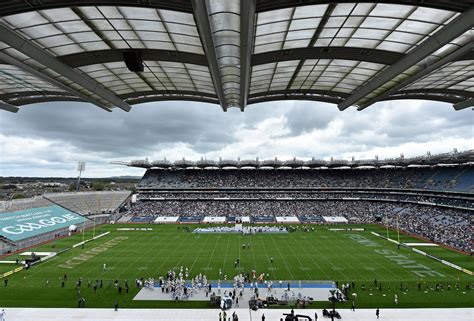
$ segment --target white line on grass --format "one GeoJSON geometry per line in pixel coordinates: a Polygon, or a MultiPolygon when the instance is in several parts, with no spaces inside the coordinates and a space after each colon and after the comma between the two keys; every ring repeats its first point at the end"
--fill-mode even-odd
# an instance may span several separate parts
{"type": "MultiPolygon", "coordinates": [[[[290,250],[292,254],[296,259],[298,262],[300,266],[304,266],[300,260],[298,255],[294,252],[291,246],[289,245],[287,240],[285,239],[284,241],[286,245],[290,250]]],[[[308,280],[310,280],[312,279],[311,275],[307,270],[303,270],[307,275],[308,276],[308,280]]]]}
{"type": "MultiPolygon", "coordinates": [[[[314,259],[312,254],[308,253],[305,246],[301,246],[299,242],[297,242],[299,247],[302,248],[305,253],[313,262],[317,267],[325,276],[329,281],[331,278],[322,267],[318,264],[316,259],[314,259]]],[[[307,241],[309,240],[305,239],[305,242],[307,242],[311,243],[311,240],[307,241]]],[[[318,250],[316,252],[320,255],[318,256],[322,256],[321,254],[318,250]]]]}
{"type": "Polygon", "coordinates": [[[199,258],[201,254],[204,249],[207,249],[207,243],[209,240],[211,236],[210,234],[207,234],[207,237],[205,241],[203,246],[201,246],[201,247],[198,254],[196,255],[194,260],[189,270],[191,272],[194,266],[199,258]]]}
{"type": "Polygon", "coordinates": [[[280,256],[286,267],[292,280],[295,280],[295,278],[288,265],[285,258],[282,254],[279,248],[274,239],[273,237],[272,240],[275,246],[278,251],[280,256]]]}
{"type": "MultiPolygon", "coordinates": [[[[270,258],[268,254],[268,251],[266,249],[264,239],[261,239],[262,245],[265,252],[268,263],[273,267],[273,263],[272,265],[270,258]]],[[[272,275],[272,279],[275,279],[274,271],[272,269],[271,271],[272,275]]],[[[268,237],[272,237],[270,234],[268,237]]]]}
{"type": "MultiPolygon", "coordinates": [[[[328,264],[328,266],[331,266],[332,268],[336,267],[333,262],[328,259],[324,253],[322,251],[320,257],[325,260],[328,264]]],[[[328,251],[324,251],[327,253],[331,253],[332,251],[331,249],[326,246],[327,241],[323,241],[319,243],[328,251]]],[[[317,251],[319,251],[317,247],[314,246],[312,242],[308,242],[311,247],[317,251]]],[[[348,280],[347,276],[342,272],[336,272],[338,273],[348,280]]],[[[324,231],[323,232],[324,234],[324,231]]]]}
{"type": "MultiPolygon", "coordinates": [[[[230,240],[230,239],[229,235],[225,235],[227,236],[227,243],[225,252],[224,256],[224,260],[222,270],[225,272],[225,266],[227,258],[228,251],[230,240]]],[[[227,273],[223,273],[225,274],[227,273]]]]}

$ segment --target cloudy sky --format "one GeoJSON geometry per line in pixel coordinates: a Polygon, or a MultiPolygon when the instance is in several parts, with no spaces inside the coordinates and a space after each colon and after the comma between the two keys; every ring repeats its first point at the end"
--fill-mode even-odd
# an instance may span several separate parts
{"type": "Polygon", "coordinates": [[[424,101],[401,100],[381,103],[359,112],[353,108],[340,112],[335,105],[316,102],[292,101],[271,102],[248,106],[245,112],[232,108],[225,114],[217,105],[189,102],[164,102],[136,105],[129,114],[116,108],[111,114],[86,103],[48,103],[25,106],[16,114],[0,111],[0,176],[58,176],[71,177],[76,175],[77,160],[85,160],[87,164],[85,177],[104,177],[122,175],[143,175],[143,170],[113,165],[110,161],[127,161],[133,159],[164,159],[174,160],[184,158],[196,160],[204,157],[209,159],[228,158],[273,158],[286,159],[294,157],[305,159],[312,158],[373,158],[376,154],[381,158],[397,157],[401,152],[408,156],[416,156],[428,152],[437,153],[450,151],[454,148],[465,150],[474,148],[474,114],[471,109],[456,112],[449,104],[424,101]]]}

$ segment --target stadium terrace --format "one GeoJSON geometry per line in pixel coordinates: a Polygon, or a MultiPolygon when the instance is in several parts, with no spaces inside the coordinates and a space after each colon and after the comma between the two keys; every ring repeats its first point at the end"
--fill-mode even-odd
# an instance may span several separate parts
{"type": "Polygon", "coordinates": [[[301,309],[302,316],[317,313],[347,313],[334,307],[348,308],[356,304],[360,308],[389,307],[455,307],[472,308],[474,289],[471,227],[474,208],[474,168],[471,151],[432,156],[441,165],[420,166],[429,156],[405,162],[405,166],[352,167],[313,169],[294,159],[299,166],[285,166],[288,162],[275,162],[273,168],[267,168],[268,162],[258,162],[253,169],[245,170],[244,161],[231,168],[222,160],[212,166],[170,166],[166,168],[150,165],[136,187],[136,192],[86,192],[45,194],[39,197],[0,203],[0,214],[11,226],[40,226],[36,221],[64,223],[28,231],[15,237],[0,231],[4,287],[0,287],[0,302],[7,306],[15,306],[26,299],[32,306],[81,307],[101,308],[119,305],[123,308],[153,307],[196,308],[219,308],[221,312],[242,314],[241,308],[258,316],[272,311],[265,308],[281,305],[301,309]],[[39,299],[21,290],[29,281],[47,293],[39,299]],[[55,219],[59,214],[74,218],[74,226],[55,219]],[[21,291],[2,293],[13,286],[21,291]],[[28,278],[33,273],[41,273],[33,281],[28,278]],[[64,298],[52,300],[58,293],[62,293],[64,298]]]}
{"type": "MultiPolygon", "coordinates": [[[[135,160],[113,164],[138,168],[145,173],[131,191],[79,192],[84,161],[79,162],[78,192],[34,194],[32,198],[0,202],[0,321],[98,320],[306,321],[319,320],[387,320],[472,321],[474,310],[474,150],[454,151],[448,153],[388,159],[265,159],[135,160]]],[[[474,0],[393,0],[355,2],[324,0],[78,0],[3,0],[0,5],[0,112],[18,113],[20,119],[30,104],[61,102],[56,108],[67,108],[67,102],[107,112],[130,112],[137,104],[190,101],[243,112],[252,104],[276,101],[307,101],[334,104],[340,112],[354,107],[358,112],[387,101],[425,100],[445,103],[457,115],[474,106],[474,0]]],[[[54,157],[54,163],[71,157],[88,146],[77,134],[75,146],[52,144],[55,149],[64,149],[65,157],[54,157]]],[[[81,134],[88,115],[71,112],[74,121],[81,134]]],[[[57,137],[70,128],[64,121],[47,131],[57,137]]],[[[46,145],[42,141],[25,154],[34,160],[46,145]]],[[[83,154],[93,160],[111,154],[106,150],[83,154]]],[[[130,114],[113,114],[113,124],[125,123],[130,114]]],[[[473,133],[460,131],[442,138],[464,137],[473,133]]],[[[146,143],[138,133],[131,141],[146,143]]],[[[120,153],[129,147],[121,141],[118,146],[120,153]]],[[[424,126],[422,115],[414,123],[424,126]]],[[[396,112],[413,107],[408,103],[396,112]]],[[[152,137],[153,143],[168,140],[152,137]]],[[[104,134],[109,139],[124,136],[104,134]]]]}

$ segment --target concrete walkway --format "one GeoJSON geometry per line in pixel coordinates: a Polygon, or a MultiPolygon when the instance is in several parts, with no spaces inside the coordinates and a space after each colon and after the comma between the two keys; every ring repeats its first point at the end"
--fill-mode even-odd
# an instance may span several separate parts
{"type": "MultiPolygon", "coordinates": [[[[212,321],[218,321],[219,310],[215,309],[120,309],[116,312],[111,309],[57,309],[35,308],[6,308],[6,321],[76,321],[80,320],[95,321],[111,320],[116,321],[149,321],[153,320],[168,321],[189,321],[193,320],[212,321]]],[[[462,321],[474,321],[474,308],[465,308],[463,309],[380,309],[380,320],[387,321],[447,321],[451,320],[462,321]]],[[[240,321],[261,321],[263,312],[265,315],[265,321],[279,321],[288,310],[267,309],[249,313],[248,309],[232,309],[227,312],[228,318],[235,310],[240,321]]],[[[339,309],[343,321],[365,321],[376,320],[375,309],[361,309],[354,312],[346,309],[339,309]]],[[[295,310],[295,314],[309,315],[314,321],[314,312],[317,311],[320,320],[329,320],[322,318],[321,310],[306,309],[304,310],[295,310]]]]}
{"type": "MultiPolygon", "coordinates": [[[[264,286],[260,285],[259,290],[259,298],[264,300],[270,295],[280,300],[285,300],[295,302],[298,297],[304,297],[311,298],[315,301],[327,301],[330,296],[330,289],[332,289],[332,285],[319,284],[307,284],[303,287],[297,289],[297,284],[292,284],[292,290],[288,292],[285,286],[281,287],[277,284],[270,293],[264,286]]],[[[157,300],[166,301],[173,301],[172,293],[163,293],[160,287],[150,288],[143,287],[132,300],[143,301],[157,300]]],[[[239,297],[239,308],[249,308],[249,300],[254,294],[254,290],[246,286],[241,297],[239,297]]],[[[209,301],[210,298],[206,296],[204,289],[196,289],[192,295],[184,300],[187,301],[209,301]]],[[[213,291],[219,296],[227,296],[233,289],[232,285],[228,284],[223,284],[221,288],[217,290],[217,285],[213,283],[213,291]]],[[[236,291],[237,295],[239,294],[239,290],[236,291]]],[[[235,301],[232,305],[235,306],[235,301]]]]}

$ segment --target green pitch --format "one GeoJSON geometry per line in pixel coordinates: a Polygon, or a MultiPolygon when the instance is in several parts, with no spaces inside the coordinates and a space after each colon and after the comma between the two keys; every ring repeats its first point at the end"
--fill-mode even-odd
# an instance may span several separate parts
{"type": "MultiPolygon", "coordinates": [[[[9,277],[8,287],[0,283],[0,307],[77,307],[77,293],[75,282],[82,276],[81,294],[86,300],[86,307],[102,307],[111,308],[117,299],[121,308],[162,307],[208,307],[208,302],[131,301],[138,291],[135,285],[135,279],[162,276],[167,270],[183,266],[189,268],[191,276],[202,273],[214,280],[219,279],[219,268],[230,278],[243,270],[250,273],[253,269],[260,273],[268,273],[271,280],[337,280],[341,282],[356,282],[357,307],[394,307],[394,294],[399,296],[399,307],[474,307],[474,289],[467,289],[474,281],[474,277],[453,269],[405,248],[398,249],[395,244],[371,235],[370,230],[386,235],[384,228],[373,226],[365,226],[366,232],[329,231],[325,226],[315,226],[315,231],[273,235],[192,234],[175,225],[146,225],[154,231],[117,231],[118,225],[97,227],[95,233],[111,231],[110,235],[86,244],[85,249],[75,248],[63,253],[50,260],[9,277]],[[114,287],[108,288],[108,281],[117,279],[122,283],[127,279],[130,285],[129,293],[118,294],[114,287]],[[103,287],[94,292],[93,287],[87,287],[90,279],[93,286],[96,280],[103,280],[103,287]],[[69,276],[63,289],[60,284],[65,273],[69,276]],[[234,262],[239,257],[241,262],[241,269],[234,268],[234,262]],[[444,289],[436,290],[436,283],[444,284],[444,289]],[[242,248],[243,243],[250,244],[250,248],[242,248]],[[374,287],[374,278],[379,284],[374,287]],[[419,282],[422,290],[417,290],[419,282]],[[449,282],[451,289],[446,289],[449,282]],[[107,268],[103,269],[104,262],[107,268]]],[[[441,248],[428,248],[421,249],[446,259],[467,269],[474,270],[474,258],[441,248]]],[[[82,235],[76,235],[38,247],[35,251],[56,252],[82,240],[82,235]]],[[[328,302],[313,303],[312,307],[330,307],[328,302]]],[[[12,265],[0,266],[0,273],[11,269],[12,265]]],[[[420,242],[404,235],[403,241],[420,242]]],[[[92,230],[85,234],[86,239],[92,237],[92,230]]],[[[3,260],[14,260],[19,255],[14,255],[3,260]]],[[[350,307],[350,303],[337,305],[341,307],[350,307]]],[[[390,237],[397,238],[396,233],[392,231],[390,237]]],[[[127,225],[122,227],[141,227],[138,225],[127,225]]]]}

